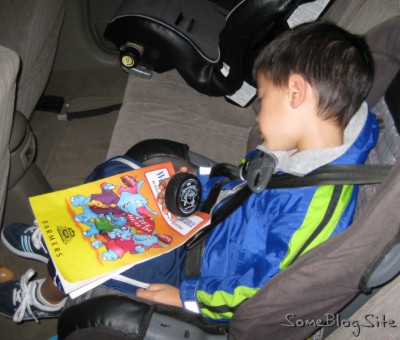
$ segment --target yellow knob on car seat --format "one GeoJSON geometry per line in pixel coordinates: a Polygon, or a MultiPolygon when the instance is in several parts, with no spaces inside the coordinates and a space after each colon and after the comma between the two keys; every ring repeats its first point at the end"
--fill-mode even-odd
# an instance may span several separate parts
{"type": "Polygon", "coordinates": [[[127,56],[123,56],[121,60],[122,64],[126,67],[133,67],[135,63],[134,57],[133,59],[131,56],[125,55],[127,56]]]}

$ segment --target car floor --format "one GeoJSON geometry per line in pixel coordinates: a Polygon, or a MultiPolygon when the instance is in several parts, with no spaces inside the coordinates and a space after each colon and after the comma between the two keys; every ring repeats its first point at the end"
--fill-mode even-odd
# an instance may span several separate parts
{"type": "MultiPolygon", "coordinates": [[[[55,190],[81,184],[94,166],[103,161],[106,156],[111,136],[118,113],[118,111],[113,111],[107,114],[84,118],[78,118],[70,120],[60,120],[59,115],[52,112],[36,111],[31,122],[32,129],[37,138],[38,143],[37,164],[55,190]]],[[[128,75],[118,68],[102,69],[56,72],[50,79],[46,94],[64,97],[69,113],[99,108],[122,103],[123,96],[128,75]]]]}
{"type": "MultiPolygon", "coordinates": [[[[36,111],[31,120],[31,126],[37,141],[37,153],[36,162],[54,190],[81,184],[93,168],[106,158],[108,148],[118,111],[113,111],[107,114],[87,118],[68,120],[60,120],[58,114],[52,112],[36,111]]],[[[49,95],[63,96],[68,106],[68,112],[74,112],[88,110],[121,103],[126,85],[127,75],[118,68],[111,68],[107,69],[100,69],[69,71],[56,71],[51,77],[45,93],[49,95]]],[[[16,324],[10,319],[0,316],[0,339],[14,340],[44,340],[56,335],[57,319],[42,319],[39,324],[34,321],[30,321],[16,324]]],[[[16,280],[30,268],[35,270],[38,278],[45,277],[47,272],[46,265],[37,261],[22,258],[15,255],[6,248],[0,244],[0,264],[8,267],[13,270],[16,280]]]]}

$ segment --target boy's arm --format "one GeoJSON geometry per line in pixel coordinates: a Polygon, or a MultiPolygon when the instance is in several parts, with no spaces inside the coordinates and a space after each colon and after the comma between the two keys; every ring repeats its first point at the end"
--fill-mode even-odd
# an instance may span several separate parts
{"type": "Polygon", "coordinates": [[[136,293],[138,297],[144,298],[155,302],[167,304],[179,307],[182,307],[182,302],[180,298],[179,289],[170,285],[166,284],[151,284],[145,289],[138,289],[136,293]]]}
{"type": "Polygon", "coordinates": [[[228,278],[219,278],[215,277],[186,279],[181,285],[180,290],[180,297],[184,308],[200,313],[205,317],[214,321],[227,321],[232,318],[235,311],[242,303],[257,293],[260,288],[256,285],[253,287],[241,284],[242,277],[237,276],[228,278]],[[224,288],[228,286],[237,286],[230,292],[224,288]]]}
{"type": "MultiPolygon", "coordinates": [[[[144,289],[138,289],[136,293],[138,297],[150,300],[159,303],[161,303],[179,307],[183,307],[194,312],[200,312],[200,306],[205,317],[213,319],[220,319],[220,317],[213,317],[212,312],[213,306],[206,306],[203,302],[195,300],[195,288],[197,285],[197,280],[193,279],[189,280],[185,280],[183,286],[183,294],[180,294],[180,290],[177,288],[167,284],[150,284],[148,288],[144,289]],[[180,297],[184,295],[188,296],[184,300],[180,297]]],[[[230,312],[223,312],[223,318],[230,319],[233,315],[235,308],[224,307],[230,312]]],[[[244,298],[247,299],[254,295],[260,288],[247,289],[246,295],[244,298]]],[[[216,294],[211,294],[208,296],[212,299],[212,295],[216,294]]],[[[223,306],[219,306],[219,308],[224,308],[223,306]]],[[[239,296],[239,299],[243,298],[239,296]]]]}

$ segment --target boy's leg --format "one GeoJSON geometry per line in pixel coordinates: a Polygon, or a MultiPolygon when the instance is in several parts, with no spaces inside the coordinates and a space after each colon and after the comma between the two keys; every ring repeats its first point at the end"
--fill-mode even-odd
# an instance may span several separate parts
{"type": "Polygon", "coordinates": [[[58,304],[64,300],[67,296],[64,292],[57,287],[53,281],[53,278],[49,275],[43,282],[40,287],[40,294],[43,299],[50,304],[54,304],[52,305],[58,304]]]}
{"type": "MultiPolygon", "coordinates": [[[[42,318],[57,317],[62,312],[66,296],[53,282],[53,276],[49,275],[47,279],[40,279],[32,280],[35,273],[33,269],[29,269],[19,280],[17,280],[0,283],[0,313],[11,318],[16,322],[20,322],[24,320],[36,320],[42,318]]],[[[30,225],[19,223],[12,223],[3,227],[1,233],[1,238],[4,244],[9,250],[18,255],[48,263],[50,257],[43,240],[41,232],[37,225],[30,225]]]]}
{"type": "MultiPolygon", "coordinates": [[[[180,283],[185,277],[185,268],[186,252],[183,247],[181,247],[168,253],[147,262],[138,265],[123,273],[122,275],[135,280],[148,283],[167,283],[179,287],[180,283]]],[[[136,286],[113,279],[108,281],[102,285],[94,288],[74,299],[67,298],[64,308],[67,308],[97,296],[108,295],[120,295],[128,297],[132,297],[136,292],[137,286],[136,286]]],[[[53,270],[49,264],[49,273],[53,270]]]]}
{"type": "MultiPolygon", "coordinates": [[[[123,276],[145,283],[162,283],[171,285],[179,288],[180,284],[186,277],[185,273],[186,251],[183,247],[179,247],[163,255],[137,265],[122,273],[123,276]]],[[[115,279],[112,279],[103,284],[106,286],[124,292],[131,294],[136,294],[136,290],[138,287],[128,283],[125,283],[115,279]]]]}
{"type": "MultiPolygon", "coordinates": [[[[138,265],[123,273],[123,275],[141,282],[150,283],[166,283],[178,287],[185,278],[185,270],[186,252],[182,246],[168,253],[144,263],[138,265]]],[[[44,243],[40,229],[37,225],[31,225],[15,223],[7,225],[2,229],[1,236],[3,242],[9,250],[18,255],[28,258],[39,260],[49,264],[48,267],[51,279],[53,277],[55,283],[62,293],[62,287],[56,276],[55,269],[49,261],[49,255],[44,243]]],[[[135,294],[138,287],[115,280],[110,280],[104,285],[131,294],[135,294]]],[[[55,302],[57,301],[58,295],[48,297],[43,289],[43,297],[55,302]]]]}

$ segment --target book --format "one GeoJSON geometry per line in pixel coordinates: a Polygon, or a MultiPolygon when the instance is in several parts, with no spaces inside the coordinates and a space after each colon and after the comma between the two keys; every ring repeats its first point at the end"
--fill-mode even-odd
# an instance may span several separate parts
{"type": "MultiPolygon", "coordinates": [[[[133,266],[168,252],[182,245],[199,230],[210,223],[210,215],[202,212],[197,212],[187,217],[179,217],[174,222],[169,214],[164,214],[156,198],[160,191],[159,186],[160,181],[173,175],[175,170],[170,162],[137,169],[81,185],[29,198],[31,206],[65,292],[74,298],[114,277],[121,279],[118,275],[133,266]]],[[[137,282],[139,286],[146,286],[146,283],[137,282]]]]}

